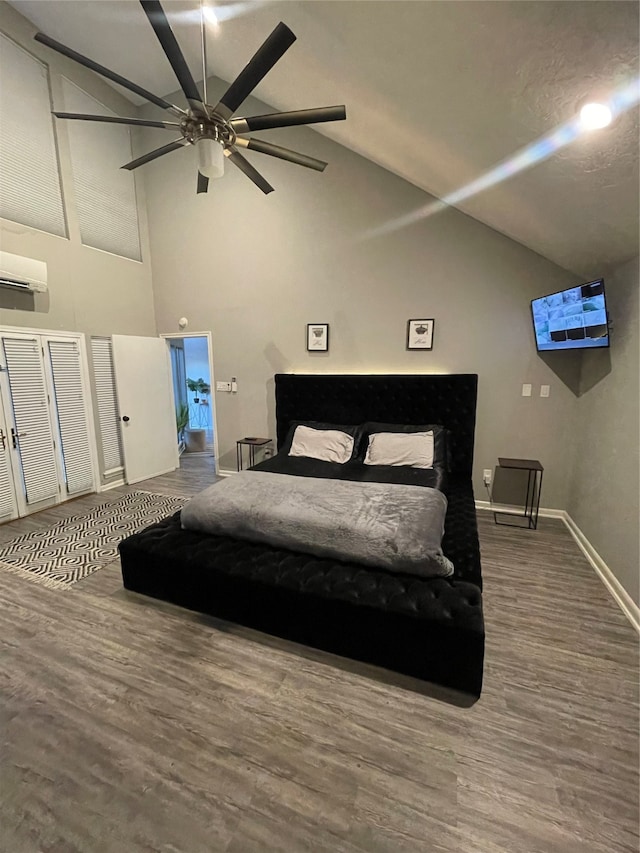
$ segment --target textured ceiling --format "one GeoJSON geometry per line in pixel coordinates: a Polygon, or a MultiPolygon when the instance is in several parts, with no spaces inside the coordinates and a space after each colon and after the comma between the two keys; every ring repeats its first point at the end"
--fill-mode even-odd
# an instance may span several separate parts
{"type": "MultiPolygon", "coordinates": [[[[638,75],[638,6],[637,2],[528,0],[439,2],[346,2],[253,2],[218,4],[221,24],[210,28],[209,72],[231,81],[280,19],[298,35],[298,40],[255,91],[256,96],[281,110],[347,103],[347,122],[316,126],[319,131],[440,198],[473,180],[515,152],[572,118],[585,98],[601,98],[638,75]]],[[[567,268],[588,278],[638,253],[638,107],[620,116],[611,127],[585,135],[539,164],[455,206],[567,268]]],[[[136,0],[13,0],[12,5],[48,34],[161,95],[176,90],[176,80],[136,0]]],[[[164,5],[196,78],[200,78],[198,6],[196,0],[166,1],[164,5]]]]}

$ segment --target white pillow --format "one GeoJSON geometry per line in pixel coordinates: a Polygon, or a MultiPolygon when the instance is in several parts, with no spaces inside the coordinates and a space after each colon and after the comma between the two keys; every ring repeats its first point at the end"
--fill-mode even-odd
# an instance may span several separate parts
{"type": "Polygon", "coordinates": [[[288,456],[303,456],[329,462],[346,463],[352,457],[354,442],[353,437],[339,430],[326,430],[316,429],[300,425],[296,428],[288,456]]]}
{"type": "Polygon", "coordinates": [[[404,433],[374,433],[369,436],[369,442],[364,464],[375,465],[408,466],[427,469],[433,467],[434,443],[433,431],[426,432],[404,433]]]}

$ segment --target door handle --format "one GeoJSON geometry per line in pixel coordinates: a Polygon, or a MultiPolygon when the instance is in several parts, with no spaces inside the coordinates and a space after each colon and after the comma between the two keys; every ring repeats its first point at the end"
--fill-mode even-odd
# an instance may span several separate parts
{"type": "Polygon", "coordinates": [[[2,447],[2,451],[6,449],[6,437],[4,432],[0,427],[0,442],[2,447]]]}
{"type": "Polygon", "coordinates": [[[122,417],[122,421],[126,423],[130,421],[130,418],[126,415],[122,417]]]}
{"type": "Polygon", "coordinates": [[[16,433],[15,429],[12,426],[11,430],[11,434],[13,446],[14,449],[18,449],[18,438],[27,436],[27,433],[25,432],[16,433]]]}

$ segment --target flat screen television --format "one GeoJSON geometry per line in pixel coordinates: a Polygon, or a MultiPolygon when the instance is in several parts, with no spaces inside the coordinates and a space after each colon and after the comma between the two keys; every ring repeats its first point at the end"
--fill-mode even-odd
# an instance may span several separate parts
{"type": "Polygon", "coordinates": [[[539,352],[546,351],[604,347],[609,347],[609,333],[607,308],[605,298],[604,279],[598,280],[532,300],[531,307],[536,345],[539,352]]]}

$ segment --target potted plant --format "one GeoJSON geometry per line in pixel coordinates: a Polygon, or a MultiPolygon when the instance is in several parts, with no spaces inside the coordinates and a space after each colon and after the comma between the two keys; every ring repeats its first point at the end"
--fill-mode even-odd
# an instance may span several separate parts
{"type": "MultiPolygon", "coordinates": [[[[208,396],[211,390],[209,384],[203,380],[199,380],[199,393],[201,396],[200,405],[207,407],[208,405],[208,396]]],[[[207,415],[205,412],[204,417],[205,424],[207,420],[207,415]]]]}
{"type": "Polygon", "coordinates": [[[198,395],[202,379],[195,380],[190,378],[187,378],[186,382],[188,390],[194,393],[194,403],[199,403],[198,395]]]}
{"type": "Polygon", "coordinates": [[[176,422],[177,434],[179,442],[180,443],[184,441],[184,434],[189,422],[189,411],[187,403],[181,403],[176,409],[176,422]]]}
{"type": "MultiPolygon", "coordinates": [[[[199,407],[201,403],[206,405],[208,401],[199,399],[201,395],[208,395],[210,392],[210,386],[201,378],[195,379],[187,378],[186,383],[189,390],[195,395],[193,401],[198,407],[196,411],[198,424],[203,424],[202,413],[199,407]]],[[[206,448],[206,431],[202,428],[188,428],[185,430],[186,452],[203,452],[206,448]]]]}

